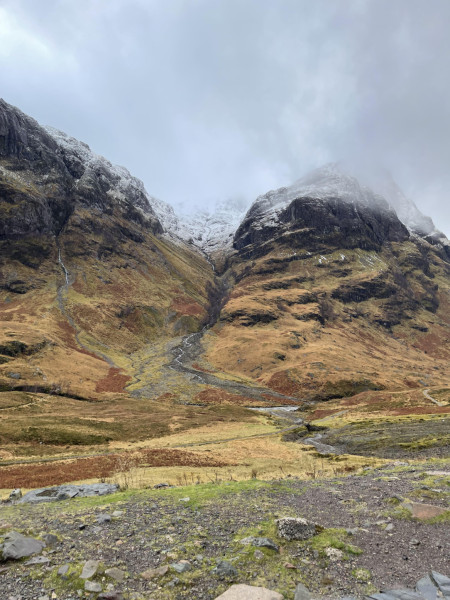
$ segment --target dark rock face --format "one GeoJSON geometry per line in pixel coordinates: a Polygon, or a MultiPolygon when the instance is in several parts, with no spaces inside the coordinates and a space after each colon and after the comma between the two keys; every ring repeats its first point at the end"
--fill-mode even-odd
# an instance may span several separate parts
{"type": "Polygon", "coordinates": [[[238,251],[243,251],[247,258],[251,252],[255,257],[264,254],[273,242],[293,248],[307,248],[311,251],[322,252],[331,246],[344,249],[360,248],[366,250],[378,250],[385,242],[401,242],[409,239],[409,232],[392,210],[380,203],[370,206],[347,202],[339,198],[330,197],[325,200],[307,197],[299,197],[291,202],[284,210],[280,211],[276,226],[272,223],[265,225],[260,219],[258,207],[250,210],[235,235],[234,246],[238,251]],[[247,250],[251,244],[252,248],[247,250]]]}
{"type": "MultiPolygon", "coordinates": [[[[8,259],[17,260],[35,269],[49,256],[52,238],[60,234],[74,215],[78,213],[78,223],[85,233],[92,233],[91,224],[108,215],[113,237],[117,243],[117,236],[139,242],[143,239],[136,229],[160,234],[163,229],[150,204],[142,183],[122,168],[114,166],[104,159],[93,154],[87,146],[59,132],[47,130],[16,108],[0,99],[0,244],[8,259]],[[90,219],[83,213],[83,208],[89,209],[90,219]]],[[[97,226],[103,231],[106,223],[97,226]]]]}

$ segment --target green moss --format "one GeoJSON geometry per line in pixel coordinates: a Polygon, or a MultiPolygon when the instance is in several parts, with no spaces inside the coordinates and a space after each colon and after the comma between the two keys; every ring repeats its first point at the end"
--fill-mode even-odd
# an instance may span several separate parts
{"type": "Polygon", "coordinates": [[[362,554],[362,550],[359,548],[347,542],[349,535],[345,529],[329,528],[331,529],[326,529],[306,542],[312,549],[318,551],[321,556],[326,556],[325,549],[331,547],[340,550],[348,556],[351,555],[357,555],[362,554]]]}
{"type": "Polygon", "coordinates": [[[368,583],[372,579],[372,575],[370,571],[368,569],[362,568],[356,568],[351,571],[352,576],[358,581],[364,583],[368,583]]]}

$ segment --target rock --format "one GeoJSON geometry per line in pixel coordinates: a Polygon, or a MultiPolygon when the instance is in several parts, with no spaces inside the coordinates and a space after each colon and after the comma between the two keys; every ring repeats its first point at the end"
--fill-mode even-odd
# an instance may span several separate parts
{"type": "Polygon", "coordinates": [[[290,541],[295,540],[305,540],[313,537],[316,533],[316,525],[302,518],[296,518],[284,517],[286,518],[281,518],[276,521],[278,529],[279,536],[290,541]]]}
{"type": "Polygon", "coordinates": [[[51,561],[46,557],[42,556],[36,556],[29,560],[24,563],[25,566],[29,566],[43,564],[47,564],[51,561]]]}
{"type": "Polygon", "coordinates": [[[97,582],[88,581],[85,582],[84,590],[88,592],[93,592],[95,593],[102,592],[102,588],[101,584],[97,582]]]}
{"type": "Polygon", "coordinates": [[[393,530],[394,529],[394,525],[391,523],[390,523],[386,525],[385,531],[389,532],[393,530]]]}
{"type": "Polygon", "coordinates": [[[232,585],[227,591],[226,591],[214,600],[284,600],[284,597],[280,594],[274,591],[272,591],[266,588],[250,586],[244,584],[232,585]]]}
{"type": "Polygon", "coordinates": [[[69,564],[65,564],[58,568],[57,574],[62,577],[66,576],[69,570],[70,565],[69,564]]]}
{"type": "Polygon", "coordinates": [[[186,560],[180,560],[179,562],[173,563],[171,564],[171,568],[177,572],[178,573],[183,573],[191,570],[192,566],[190,562],[186,560]]]}
{"type": "Polygon", "coordinates": [[[43,488],[31,491],[24,495],[19,501],[21,503],[36,503],[58,501],[68,499],[75,497],[81,497],[100,496],[117,492],[119,488],[118,484],[96,483],[97,484],[74,485],[65,485],[48,488],[43,488]]]}
{"type": "Polygon", "coordinates": [[[47,533],[43,537],[43,538],[47,546],[51,546],[56,545],[59,541],[58,537],[56,535],[47,533]]]}
{"type": "Polygon", "coordinates": [[[163,482],[161,483],[157,483],[159,484],[154,485],[154,489],[161,489],[171,487],[170,484],[163,482]]]}
{"type": "Polygon", "coordinates": [[[14,489],[10,494],[8,499],[10,502],[14,502],[19,500],[22,496],[22,492],[20,488],[16,488],[18,489],[14,489]]]}
{"type": "Polygon", "coordinates": [[[344,554],[341,550],[331,547],[327,547],[324,551],[326,556],[332,560],[340,560],[343,558],[344,554]]]}
{"type": "Polygon", "coordinates": [[[100,562],[101,561],[95,560],[89,560],[84,563],[84,564],[80,577],[83,579],[89,579],[95,575],[98,569],[100,562]]]}
{"type": "Polygon", "coordinates": [[[112,517],[108,514],[99,514],[96,518],[97,523],[102,524],[103,524],[111,522],[112,517]]]}
{"type": "Polygon", "coordinates": [[[265,547],[275,551],[279,553],[279,548],[277,544],[268,538],[262,537],[246,537],[248,538],[240,539],[240,543],[244,545],[250,545],[258,547],[265,547]]]}
{"type": "Polygon", "coordinates": [[[420,520],[425,520],[437,517],[447,512],[447,509],[445,508],[433,505],[415,502],[403,502],[402,506],[411,513],[411,516],[420,520]]]}
{"type": "Polygon", "coordinates": [[[45,545],[42,541],[27,537],[17,532],[13,531],[6,535],[2,550],[2,554],[3,560],[15,560],[40,553],[43,549],[45,545]]]}
{"type": "Polygon", "coordinates": [[[294,600],[309,600],[313,597],[311,593],[303,584],[299,583],[296,587],[295,591],[294,600]]]}
{"type": "Polygon", "coordinates": [[[429,575],[427,575],[418,581],[416,585],[416,592],[420,594],[427,600],[438,600],[438,590],[435,584],[432,580],[429,575]]]}
{"type": "Polygon", "coordinates": [[[238,573],[236,569],[230,562],[226,561],[219,561],[216,566],[211,572],[220,578],[234,578],[238,576],[238,573]]]}
{"type": "Polygon", "coordinates": [[[169,567],[166,565],[155,568],[150,568],[145,571],[141,573],[141,577],[147,580],[150,580],[156,578],[161,577],[167,574],[169,567]]]}
{"type": "Polygon", "coordinates": [[[122,582],[124,580],[126,573],[122,570],[115,567],[111,567],[113,568],[106,569],[105,572],[106,575],[111,578],[118,582],[122,582]]]}
{"type": "Polygon", "coordinates": [[[183,502],[188,502],[190,501],[190,497],[185,497],[183,498],[182,498],[178,501],[183,502]]]}
{"type": "Polygon", "coordinates": [[[109,592],[105,592],[98,595],[97,600],[123,600],[123,596],[120,592],[112,591],[107,591],[109,592]]]}
{"type": "Polygon", "coordinates": [[[113,512],[112,515],[113,518],[118,518],[122,516],[123,516],[124,512],[125,511],[117,510],[113,512]]]}
{"type": "Polygon", "coordinates": [[[446,600],[450,598],[450,578],[443,575],[432,570],[431,575],[433,580],[437,585],[441,593],[446,600]]]}
{"type": "Polygon", "coordinates": [[[9,378],[17,380],[21,379],[21,374],[16,372],[8,372],[7,375],[9,378]]]}

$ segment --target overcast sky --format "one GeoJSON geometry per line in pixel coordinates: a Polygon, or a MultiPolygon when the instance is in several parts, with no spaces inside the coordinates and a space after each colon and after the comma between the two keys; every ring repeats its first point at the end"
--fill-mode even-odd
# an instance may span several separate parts
{"type": "Polygon", "coordinates": [[[389,168],[404,191],[450,236],[450,0],[0,0],[0,96],[44,124],[52,125],[89,144],[94,151],[125,167],[144,181],[148,192],[185,211],[233,197],[249,202],[270,189],[289,184],[313,168],[334,160],[355,160],[364,166],[380,163],[389,168]]]}

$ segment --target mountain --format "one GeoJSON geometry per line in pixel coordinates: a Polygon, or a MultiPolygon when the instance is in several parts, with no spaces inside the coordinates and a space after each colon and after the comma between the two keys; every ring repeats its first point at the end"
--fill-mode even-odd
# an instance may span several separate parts
{"type": "Polygon", "coordinates": [[[210,265],[203,256],[181,240],[165,232],[175,218],[171,208],[148,195],[142,183],[122,167],[117,167],[91,151],[87,145],[51,128],[45,128],[16,108],[1,100],[0,105],[0,319],[4,386],[61,387],[62,380],[78,393],[91,394],[97,390],[121,390],[130,375],[119,370],[126,354],[140,348],[150,340],[167,339],[199,329],[208,317],[208,290],[213,278],[210,265]],[[11,379],[12,356],[21,380],[11,379]],[[33,362],[25,358],[33,355],[33,362]]]}
{"type": "MultiPolygon", "coordinates": [[[[206,338],[207,358],[212,366],[236,376],[248,378],[279,392],[311,400],[353,395],[364,390],[399,389],[446,381],[450,351],[448,342],[450,319],[449,291],[450,257],[448,241],[443,235],[436,235],[430,219],[422,218],[414,221],[430,225],[420,233],[402,222],[392,206],[392,195],[387,199],[332,164],[309,174],[292,185],[261,195],[250,208],[235,234],[233,243],[234,251],[228,262],[235,282],[221,311],[219,323],[206,338]]],[[[402,206],[408,214],[420,215],[413,205],[406,206],[402,206]]]]}
{"type": "Polygon", "coordinates": [[[448,364],[450,247],[448,241],[388,177],[370,188],[335,164],[315,170],[291,185],[259,196],[245,215],[240,202],[226,201],[212,212],[179,218],[171,207],[147,193],[141,181],[64,133],[39,124],[16,108],[0,101],[0,384],[5,389],[70,389],[71,394],[89,396],[110,392],[125,392],[157,398],[167,392],[188,402],[201,403],[209,389],[254,399],[271,392],[278,401],[311,401],[352,395],[365,390],[400,389],[445,381],[448,364]]]}

